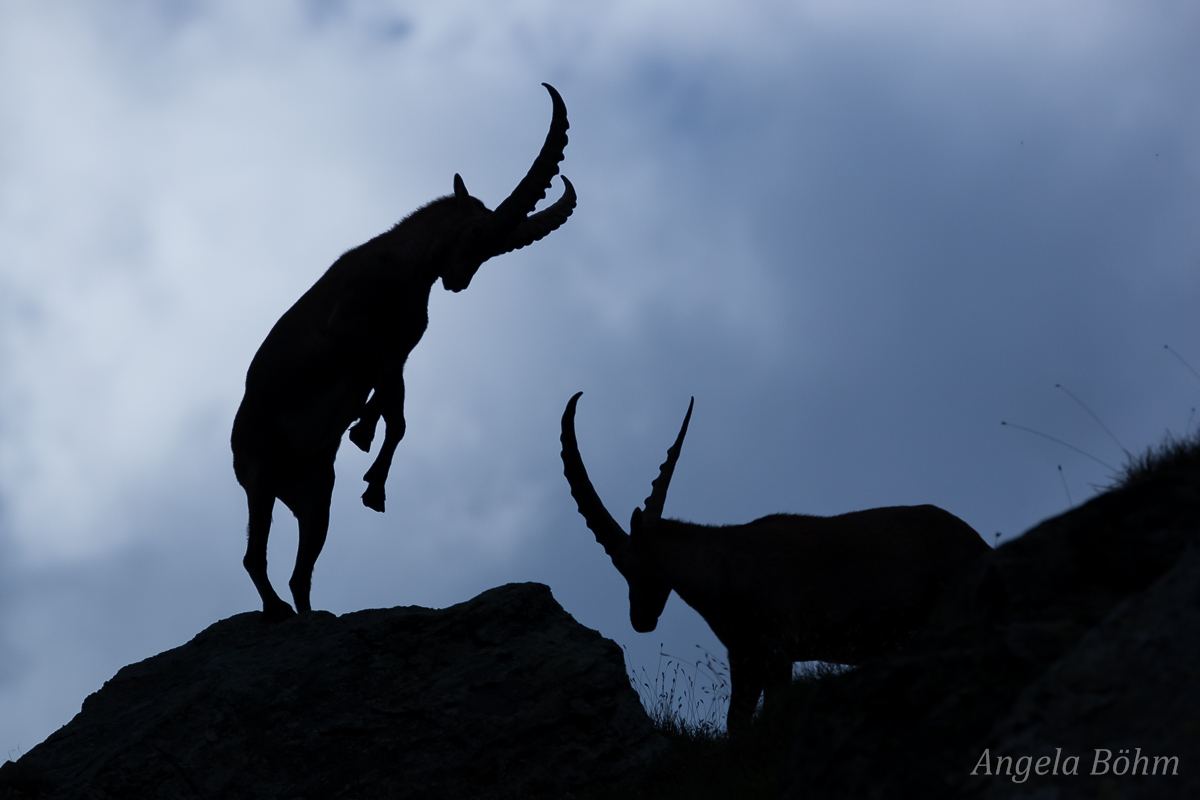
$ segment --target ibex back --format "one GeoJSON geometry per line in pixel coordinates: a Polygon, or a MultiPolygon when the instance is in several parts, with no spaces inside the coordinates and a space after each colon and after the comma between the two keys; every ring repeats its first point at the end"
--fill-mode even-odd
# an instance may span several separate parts
{"type": "Polygon", "coordinates": [[[235,475],[246,492],[249,510],[248,543],[244,564],[260,595],[267,619],[280,620],[295,613],[276,593],[268,580],[266,554],[273,506],[277,497],[298,517],[300,548],[289,584],[297,611],[309,611],[312,570],[326,538],[334,476],[334,461],[342,436],[351,424],[350,441],[368,452],[380,417],[385,421],[385,437],[378,456],[365,475],[364,505],[381,512],[385,506],[385,484],[393,454],[405,431],[403,366],[428,325],[427,304],[433,283],[440,278],[445,289],[455,292],[465,289],[483,261],[539,240],[566,222],[577,201],[573,188],[564,176],[564,196],[543,211],[532,213],[556,174],[567,143],[567,112],[558,93],[546,84],[554,105],[550,129],[539,155],[511,195],[492,211],[468,193],[460,176],[454,175],[454,194],[429,202],[386,232],[344,254],[276,323],[255,355],[247,373],[245,394],[233,425],[232,444],[235,475]]]}
{"type": "Polygon", "coordinates": [[[573,425],[578,393],[569,401],[562,419],[562,457],[571,492],[586,523],[629,585],[630,621],[637,632],[653,631],[672,590],[704,618],[728,651],[731,685],[728,725],[731,731],[748,724],[765,689],[767,703],[791,678],[793,661],[818,661],[854,665],[896,649],[927,618],[947,584],[991,551],[982,538],[964,521],[932,505],[880,508],[827,517],[775,513],[742,525],[708,526],[661,517],[664,500],[690,419],[692,406],[642,509],[633,509],[630,534],[625,533],[605,508],[591,484],[580,455],[573,425]]]}

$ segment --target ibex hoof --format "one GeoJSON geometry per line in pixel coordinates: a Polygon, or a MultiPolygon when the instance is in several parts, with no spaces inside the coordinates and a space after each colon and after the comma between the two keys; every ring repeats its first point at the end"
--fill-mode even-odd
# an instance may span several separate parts
{"type": "Polygon", "coordinates": [[[277,603],[265,604],[263,612],[265,620],[269,623],[277,623],[288,619],[297,614],[290,605],[280,599],[277,603]]]}
{"type": "Polygon", "coordinates": [[[364,452],[369,452],[374,435],[374,426],[369,426],[361,422],[352,426],[349,431],[349,438],[352,443],[364,452]]]}
{"type": "Polygon", "coordinates": [[[381,513],[385,511],[385,492],[382,486],[375,484],[370,484],[362,496],[362,501],[365,506],[381,513]]]}

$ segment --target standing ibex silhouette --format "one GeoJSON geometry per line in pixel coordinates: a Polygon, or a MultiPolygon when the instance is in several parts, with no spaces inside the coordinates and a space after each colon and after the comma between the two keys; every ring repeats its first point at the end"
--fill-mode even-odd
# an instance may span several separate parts
{"type": "Polygon", "coordinates": [[[878,508],[828,518],[777,513],[741,525],[709,526],[662,517],[664,500],[690,419],[692,405],[642,508],[635,508],[627,535],[605,508],[590,481],[580,455],[573,425],[579,392],[568,403],[560,424],[564,471],[581,515],[628,584],[631,624],[638,633],[653,631],[672,590],[703,617],[728,651],[731,686],[728,727],[733,732],[749,723],[762,693],[767,703],[790,681],[795,661],[818,661],[854,665],[896,649],[926,619],[948,584],[992,550],[975,531],[958,517],[932,505],[878,508]]]}
{"type": "Polygon", "coordinates": [[[567,141],[568,122],[563,101],[554,87],[544,84],[551,96],[554,111],[545,143],[526,176],[494,212],[468,193],[459,175],[454,175],[454,193],[419,208],[390,230],[343,254],[273,327],[248,367],[245,394],[233,424],[232,443],[235,475],[246,492],[249,510],[248,545],[243,563],[262,598],[265,616],[274,621],[293,615],[293,609],[278,596],[268,580],[266,554],[273,507],[277,497],[297,516],[300,548],[289,584],[297,611],[309,611],[312,569],[326,539],[336,454],[343,434],[357,419],[349,437],[358,448],[368,452],[380,416],[386,425],[381,451],[365,475],[364,505],[381,512],[385,506],[385,483],[394,452],[405,431],[403,366],[427,327],[429,294],[438,277],[447,291],[465,290],[483,261],[536,242],[565,223],[576,203],[575,191],[564,176],[564,196],[544,210],[531,214],[557,174],[567,141]]]}

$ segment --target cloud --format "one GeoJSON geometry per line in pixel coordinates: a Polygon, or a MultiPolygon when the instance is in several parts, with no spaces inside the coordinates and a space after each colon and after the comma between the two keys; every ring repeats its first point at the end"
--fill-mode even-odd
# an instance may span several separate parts
{"type": "MultiPolygon", "coordinates": [[[[698,404],[666,513],[707,522],[740,522],[775,510],[830,514],[874,505],[938,502],[990,536],[1013,535],[1066,506],[1059,464],[1077,502],[1107,475],[1084,458],[998,425],[1001,418],[1043,430],[1108,459],[1116,446],[1054,383],[1068,385],[1133,449],[1187,425],[1198,385],[1161,345],[1200,363],[1194,310],[1200,297],[1196,11],[1111,3],[593,3],[462,4],[223,2],[109,4],[64,1],[0,6],[0,568],[0,748],[42,738],[119,665],[184,641],[209,622],[258,602],[240,567],[244,506],[229,465],[228,434],[249,360],[274,321],[339,255],[450,188],[453,174],[493,207],[529,167],[550,117],[543,79],[562,90],[572,119],[564,170],[579,190],[580,206],[567,226],[534,246],[488,263],[461,296],[434,290],[429,331],[407,364],[409,432],[396,456],[386,516],[358,504],[368,457],[343,449],[329,543],[317,567],[314,602],[335,611],[399,603],[450,604],[501,580],[546,580],[573,614],[626,644],[644,665],[663,640],[677,653],[715,644],[695,615],[674,604],[654,641],[629,633],[620,580],[575,514],[558,462],[558,420],[568,396],[581,389],[580,444],[599,491],[619,519],[642,500],[692,394],[698,404]]],[[[273,581],[287,581],[295,526],[280,508],[270,550],[273,581]]]]}

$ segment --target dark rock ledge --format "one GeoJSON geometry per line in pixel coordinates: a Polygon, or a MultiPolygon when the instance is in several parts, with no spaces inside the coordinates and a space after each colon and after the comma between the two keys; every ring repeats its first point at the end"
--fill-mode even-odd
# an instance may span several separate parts
{"type": "Polygon", "coordinates": [[[553,598],[547,586],[527,582],[492,589],[467,602],[440,611],[413,607],[361,611],[340,616],[316,611],[276,625],[266,625],[258,612],[241,614],[212,625],[184,645],[125,668],[87,699],[77,717],[19,760],[0,767],[0,798],[309,798],[561,798],[613,788],[646,770],[663,748],[627,679],[622,652],[615,643],[578,624],[553,598]]]}

